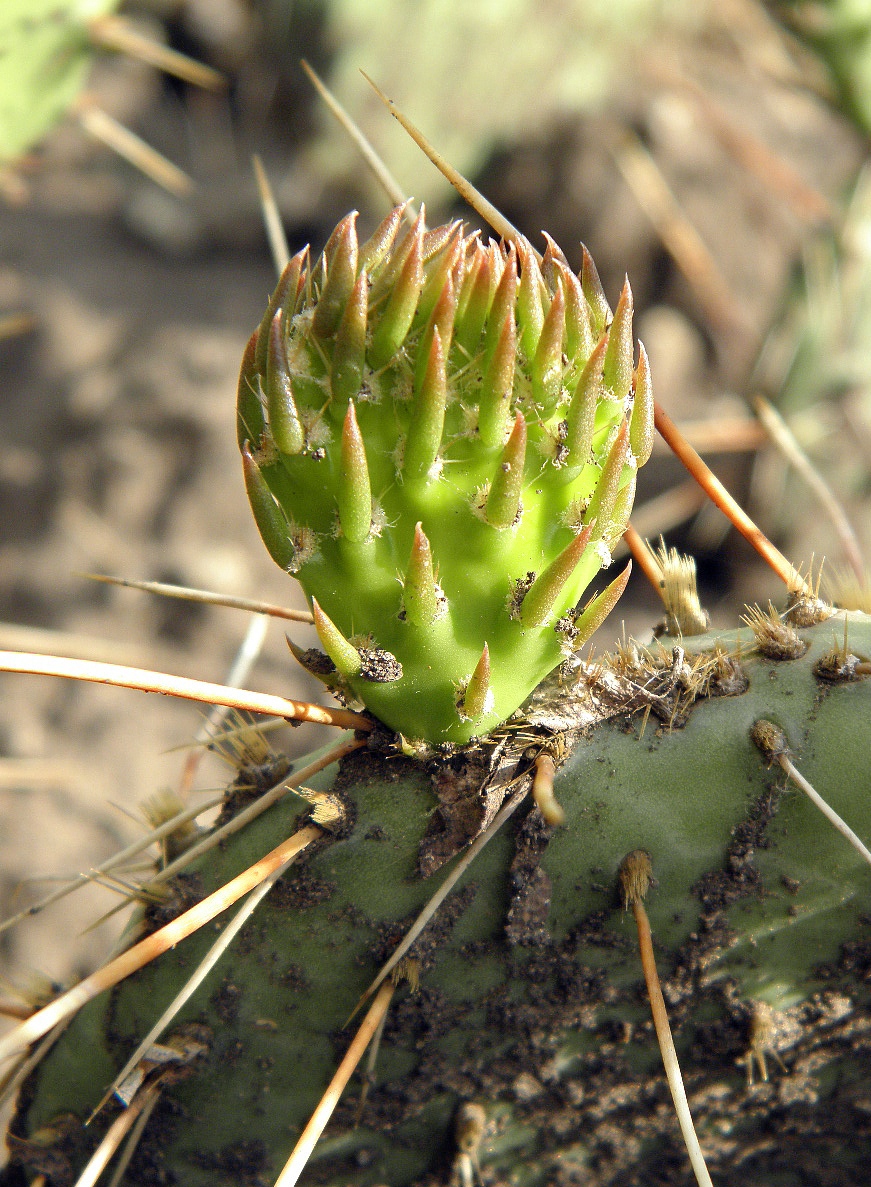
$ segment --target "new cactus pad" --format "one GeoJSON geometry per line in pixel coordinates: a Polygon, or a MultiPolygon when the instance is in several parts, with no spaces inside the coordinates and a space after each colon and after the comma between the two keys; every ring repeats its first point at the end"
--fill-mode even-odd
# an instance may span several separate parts
{"type": "Polygon", "coordinates": [[[422,213],[402,232],[404,209],[398,206],[363,245],[358,243],[354,213],[341,222],[313,267],[305,250],[289,262],[246,353],[239,384],[238,432],[249,498],[263,538],[275,561],[297,577],[310,598],[324,656],[298,655],[331,685],[411,740],[462,743],[486,734],[513,713],[545,676],[586,639],[622,590],[621,577],[584,608],[578,604],[624,530],[632,503],[637,468],[650,456],[653,404],[646,354],[634,362],[631,292],[626,284],[613,316],[588,253],[578,276],[550,240],[542,260],[527,241],[485,244],[457,222],[427,231],[422,213]]]}

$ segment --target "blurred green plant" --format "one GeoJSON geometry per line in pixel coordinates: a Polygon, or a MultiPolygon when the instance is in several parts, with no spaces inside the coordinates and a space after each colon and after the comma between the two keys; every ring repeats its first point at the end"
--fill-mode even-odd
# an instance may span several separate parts
{"type": "MultiPolygon", "coordinates": [[[[360,65],[402,107],[413,94],[415,110],[427,112],[426,134],[464,175],[472,176],[498,144],[530,138],[543,127],[605,102],[615,78],[652,34],[669,26],[686,28],[704,20],[706,0],[573,0],[557,5],[541,5],[532,0],[488,0],[472,5],[456,0],[424,0],[412,5],[402,1],[332,0],[326,7],[326,41],[336,49],[325,75],[335,95],[359,125],[374,129],[373,142],[408,192],[435,202],[448,194],[447,183],[427,163],[410,140],[391,128],[378,136],[379,100],[360,86],[360,65]]],[[[346,136],[324,115],[323,134],[316,147],[315,165],[327,180],[346,174],[355,157],[346,136]]],[[[272,19],[286,18],[289,7],[283,1],[272,6],[272,19]]],[[[289,23],[284,36],[293,36],[289,23]]]]}
{"type": "MultiPolygon", "coordinates": [[[[867,521],[867,461],[871,427],[871,178],[867,170],[859,176],[837,228],[823,230],[805,243],[801,269],[784,298],[783,310],[767,340],[754,378],[775,404],[799,446],[859,529],[855,543],[849,543],[850,527],[839,528],[841,547],[834,547],[828,523],[820,517],[808,518],[784,489],[798,480],[788,475],[781,456],[773,453],[759,462],[759,480],[765,505],[778,509],[779,526],[802,532],[803,547],[828,556],[831,563],[847,559],[860,585],[868,583],[862,574],[863,522],[867,521]],[[802,516],[800,525],[794,521],[797,513],[802,516]]],[[[830,512],[831,517],[837,521],[841,513],[830,512]]],[[[829,501],[822,491],[823,505],[829,501]]]]}
{"type": "Polygon", "coordinates": [[[37,144],[60,120],[73,103],[84,85],[93,61],[95,46],[89,28],[90,21],[113,13],[120,0],[5,0],[0,7],[0,166],[15,161],[37,144]]]}
{"type": "Polygon", "coordinates": [[[871,133],[871,9],[866,0],[780,0],[774,7],[776,14],[823,60],[836,90],[838,106],[855,121],[866,134],[871,133]]]}
{"type": "Polygon", "coordinates": [[[50,0],[11,0],[0,8],[0,172],[10,195],[25,196],[20,184],[10,182],[23,159],[66,116],[75,111],[85,132],[109,147],[165,188],[183,196],[193,187],[188,176],[84,94],[97,50],[123,53],[198,86],[216,90],[224,86],[224,79],[215,71],[162,44],[125,17],[114,15],[120,0],[83,0],[58,4],[50,0]]]}

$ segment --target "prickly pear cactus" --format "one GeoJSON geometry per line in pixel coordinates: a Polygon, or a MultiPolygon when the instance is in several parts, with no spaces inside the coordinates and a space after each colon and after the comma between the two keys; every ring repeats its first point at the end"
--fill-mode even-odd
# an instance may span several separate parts
{"type": "Polygon", "coordinates": [[[92,63],[94,49],[87,22],[114,11],[119,0],[60,0],[5,0],[0,13],[0,165],[14,161],[35,144],[61,119],[82,88],[92,63]]]}
{"type": "Polygon", "coordinates": [[[636,468],[649,456],[652,437],[652,394],[645,353],[634,367],[631,293],[626,285],[613,318],[589,256],[578,278],[552,242],[540,265],[530,243],[484,245],[456,223],[427,232],[422,215],[400,236],[403,209],[396,208],[363,246],[358,244],[354,214],[339,225],[314,268],[303,251],[288,264],[245,358],[239,388],[239,436],[251,506],[273,559],[297,576],[311,600],[325,657],[315,658],[314,669],[409,739],[461,743],[486,734],[511,714],[546,675],[589,636],[619,592],[613,588],[582,612],[575,608],[587,584],[609,558],[631,510],[636,468]]]}
{"type": "Polygon", "coordinates": [[[422,215],[401,235],[401,207],[361,246],[352,215],[339,226],[314,267],[303,252],[289,263],[245,355],[239,383],[238,433],[250,503],[269,552],[308,592],[323,652],[293,652],[344,700],[362,703],[385,727],[300,787],[279,756],[245,756],[217,823],[223,842],[171,879],[144,884],[145,907],[126,939],[149,935],[301,835],[307,846],[214,966],[113,1090],[116,1075],[219,938],[223,925],[210,922],[149,965],[88,1002],[47,1045],[20,1092],[3,1187],[92,1184],[96,1143],[128,1124],[134,1137],[126,1184],[273,1184],[347,1047],[347,1020],[446,877],[471,859],[405,955],[411,983],[392,996],[367,1072],[367,1091],[345,1095],[300,1181],[346,1187],[515,1184],[519,1187],[675,1183],[687,1167],[653,1037],[633,925],[617,890],[626,854],[645,851],[657,882],[647,901],[665,993],[703,1148],[717,1184],[790,1187],[863,1182],[871,1129],[860,1064],[869,1040],[871,866],[786,779],[787,754],[860,836],[871,837],[866,763],[871,743],[871,620],[797,595],[785,615],[749,612],[746,630],[630,643],[592,665],[577,653],[621,593],[625,574],[581,609],[578,604],[628,522],[637,468],[650,453],[654,404],[644,351],[635,366],[628,285],[612,316],[589,257],[576,277],[552,243],[540,263],[527,241],[484,245],[457,224],[427,232],[422,215]],[[253,800],[273,788],[268,808],[255,817],[253,800]],[[546,767],[557,770],[552,795],[541,790],[546,767]]]}
{"type": "MultiPolygon", "coordinates": [[[[647,897],[658,962],[701,1142],[716,1184],[799,1186],[863,1183],[870,1137],[864,1082],[871,1020],[868,988],[871,870],[754,742],[760,720],[777,724],[802,772],[863,837],[871,836],[867,757],[871,743],[871,620],[842,613],[799,629],[757,613],[746,630],[622,647],[607,663],[578,669],[575,681],[538,692],[519,743],[494,743],[430,765],[364,750],[312,780],[307,795],[328,792],[344,805],[344,824],[283,878],[210,980],[178,1015],[164,1044],[198,1044],[186,1078],[165,1090],[124,1181],[137,1184],[272,1183],[348,1042],[343,1024],[440,879],[423,877],[464,801],[497,800],[523,775],[523,746],[547,744],[547,729],[531,719],[601,723],[575,732],[554,786],[567,821],[553,830],[535,808],[520,813],[481,853],[411,951],[421,970],[417,992],[400,989],[390,1008],[366,1104],[354,1090],[340,1106],[302,1181],[336,1186],[470,1183],[476,1165],[484,1183],[565,1184],[669,1183],[689,1180],[651,1031],[632,923],[618,898],[618,870],[627,851],[647,850],[658,883],[647,897]]],[[[51,1166],[50,1183],[68,1183],[109,1119],[104,1112],[87,1132],[80,1126],[132,1048],[216,937],[211,928],[82,1011],[30,1080],[14,1123],[14,1157],[32,1173],[51,1166]]],[[[288,796],[178,883],[190,902],[247,866],[300,824],[299,802],[288,796]]],[[[267,767],[240,771],[239,784],[264,784],[267,767]]]]}

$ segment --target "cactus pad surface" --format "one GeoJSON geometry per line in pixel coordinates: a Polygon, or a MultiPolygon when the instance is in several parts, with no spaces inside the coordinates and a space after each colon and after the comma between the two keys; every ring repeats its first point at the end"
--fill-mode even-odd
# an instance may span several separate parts
{"type": "MultiPolygon", "coordinates": [[[[868,988],[871,869],[753,744],[753,728],[761,718],[778,723],[801,770],[864,838],[871,836],[867,775],[871,684],[850,661],[840,665],[845,623],[840,616],[798,632],[801,653],[781,659],[759,652],[750,629],[628,650],[575,690],[582,699],[613,700],[610,719],[577,739],[555,782],[567,824],[548,829],[535,807],[522,813],[485,848],[412,951],[422,966],[419,991],[400,990],[391,1006],[362,1123],[355,1129],[356,1091],[342,1103],[303,1180],[332,1187],[445,1184],[462,1168],[455,1124],[469,1106],[484,1111],[477,1153],[485,1182],[611,1186],[629,1181],[663,1184],[687,1173],[653,1040],[632,925],[618,894],[618,870],[628,851],[647,850],[657,882],[647,897],[659,969],[700,1138],[715,1182],[730,1185],[860,1183],[871,1130],[862,1104],[871,1006],[868,988]]],[[[348,828],[288,871],[217,971],[173,1023],[176,1035],[195,1026],[209,1051],[165,1096],[139,1148],[131,1182],[271,1183],[349,1041],[343,1023],[440,878],[420,878],[417,865],[438,799],[457,792],[462,773],[452,761],[433,766],[361,752],[311,782],[352,805],[348,828]]],[[[25,1094],[13,1132],[49,1137],[67,1114],[86,1116],[127,1054],[215,937],[209,928],[83,1011],[46,1059],[25,1094]]],[[[288,796],[197,869],[188,885],[203,894],[256,859],[299,823],[299,809],[288,796]]],[[[867,664],[871,648],[868,617],[850,614],[846,653],[867,664]]],[[[83,1159],[68,1134],[50,1148],[73,1167],[83,1159]]],[[[44,1147],[19,1147],[16,1156],[36,1167],[44,1147]]],[[[468,795],[481,793],[481,778],[469,780],[468,795]]]]}

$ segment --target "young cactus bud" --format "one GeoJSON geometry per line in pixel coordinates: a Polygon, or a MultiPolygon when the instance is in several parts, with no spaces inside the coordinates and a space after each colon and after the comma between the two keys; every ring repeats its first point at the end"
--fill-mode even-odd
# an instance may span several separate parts
{"type": "Polygon", "coordinates": [[[407,622],[419,627],[430,627],[442,613],[442,607],[434,571],[430,544],[422,529],[422,525],[418,523],[415,528],[414,540],[403,586],[403,610],[407,622]]]}
{"type": "Polygon", "coordinates": [[[593,313],[583,293],[579,279],[573,274],[566,264],[556,270],[562,282],[566,301],[566,353],[570,358],[587,357],[595,346],[596,334],[593,323],[593,313]]]}
{"type": "Polygon", "coordinates": [[[634,400],[630,423],[630,446],[639,466],[646,463],[652,451],[654,432],[654,401],[648,356],[643,344],[639,342],[639,360],[634,375],[634,400]]]}
{"type": "Polygon", "coordinates": [[[521,268],[520,282],[517,302],[517,311],[521,329],[521,345],[528,359],[534,359],[537,350],[545,318],[543,294],[544,284],[540,269],[530,244],[522,240],[519,250],[521,268]]]}
{"type": "Polygon", "coordinates": [[[561,284],[557,284],[549,311],[544,321],[531,368],[533,391],[533,399],[545,414],[551,411],[559,397],[562,377],[562,350],[565,331],[565,301],[561,284]]]}
{"type": "Polygon", "coordinates": [[[406,479],[427,478],[437,459],[443,431],[447,396],[444,353],[439,329],[434,327],[425,372],[422,381],[415,391],[414,407],[406,441],[403,462],[403,473],[406,479]]]}
{"type": "Polygon", "coordinates": [[[470,357],[478,345],[488,311],[490,295],[491,266],[489,254],[476,239],[467,256],[463,281],[458,300],[456,334],[456,340],[470,357]]]}
{"type": "Polygon", "coordinates": [[[342,221],[315,264],[302,252],[287,269],[245,354],[239,386],[239,433],[250,500],[264,540],[276,561],[296,575],[312,602],[321,641],[344,691],[409,740],[461,744],[486,734],[508,718],[565,656],[565,648],[602,619],[625,583],[620,578],[579,618],[576,609],[624,525],[631,505],[635,469],[649,453],[651,393],[646,355],[634,366],[631,297],[627,286],[613,318],[589,255],[576,278],[556,245],[550,242],[541,266],[530,243],[483,243],[457,223],[427,231],[422,213],[406,233],[398,232],[404,208],[397,207],[359,248],[354,214],[342,221]]]}
{"type": "Polygon", "coordinates": [[[634,358],[632,330],[633,301],[628,279],[624,285],[609,331],[608,344],[603,365],[603,379],[611,399],[617,401],[624,400],[631,388],[634,358]]]}
{"type": "Polygon", "coordinates": [[[368,278],[366,272],[362,271],[356,281],[337,331],[330,375],[331,394],[335,401],[342,402],[352,399],[360,390],[364,373],[368,303],[368,278]]]}
{"type": "Polygon", "coordinates": [[[249,500],[257,527],[272,558],[281,568],[290,571],[294,561],[295,551],[286,517],[264,479],[260,467],[252,455],[247,440],[242,449],[244,479],[249,500]]]}
{"type": "Polygon", "coordinates": [[[627,464],[631,459],[629,447],[629,433],[627,424],[624,420],[608,454],[597,486],[587,508],[586,519],[588,523],[596,522],[596,538],[607,537],[613,513],[622,485],[622,480],[627,464]]]}
{"type": "Polygon", "coordinates": [[[237,440],[240,450],[244,450],[246,442],[259,441],[265,429],[265,419],[263,407],[260,400],[258,371],[256,365],[256,357],[259,331],[254,331],[247,344],[240,371],[237,393],[237,440]]]}
{"type": "Polygon", "coordinates": [[[313,333],[320,338],[326,338],[334,332],[342,316],[356,280],[358,255],[358,245],[356,231],[356,212],[352,212],[337,227],[325,252],[326,281],[316,305],[312,325],[313,333]]]}
{"type": "Polygon", "coordinates": [[[490,689],[491,672],[489,650],[486,641],[481,656],[469,681],[465,688],[458,710],[462,719],[472,721],[479,719],[486,713],[488,707],[492,701],[492,693],[490,689]]]}
{"type": "Polygon", "coordinates": [[[596,411],[604,396],[602,371],[608,339],[603,335],[596,347],[591,352],[575,389],[568,409],[565,438],[566,464],[577,471],[592,458],[593,437],[596,425],[596,411]]]}
{"type": "Polygon", "coordinates": [[[284,453],[290,455],[298,454],[304,447],[304,433],[294,398],[292,383],[289,372],[282,325],[282,310],[277,310],[270,325],[267,351],[266,400],[271,438],[276,447],[284,453]]]}
{"type": "Polygon", "coordinates": [[[359,651],[350,643],[327,615],[323,612],[316,599],[312,599],[312,609],[317,633],[325,652],[341,676],[349,678],[359,675],[362,668],[362,661],[359,651]]]}
{"type": "Polygon", "coordinates": [[[516,364],[516,327],[513,313],[509,311],[506,315],[496,346],[483,377],[478,415],[478,429],[482,442],[489,447],[501,446],[504,442],[508,427],[516,364]]]}
{"type": "Polygon", "coordinates": [[[582,244],[583,261],[582,259],[581,281],[582,289],[592,313],[596,331],[600,333],[609,325],[612,319],[612,314],[594,262],[587,248],[582,244]]]}
{"type": "Polygon", "coordinates": [[[390,291],[387,306],[379,320],[373,334],[369,357],[370,364],[375,370],[383,367],[394,357],[410,328],[416,311],[423,281],[423,225],[419,220],[413,232],[409,253],[403,265],[397,281],[390,291]]]}
{"type": "Polygon", "coordinates": [[[342,433],[340,476],[337,497],[341,530],[345,538],[355,543],[362,543],[369,536],[372,520],[371,488],[366,453],[356,416],[353,400],[349,400],[342,433]]]}
{"type": "Polygon", "coordinates": [[[523,483],[527,441],[527,427],[522,413],[518,411],[512,432],[503,451],[490,486],[484,510],[484,518],[490,526],[499,529],[509,528],[515,524],[521,512],[521,494],[523,483]]]}
{"type": "Polygon", "coordinates": [[[521,621],[526,628],[536,627],[546,620],[552,610],[554,604],[577,567],[589,542],[592,532],[591,527],[586,527],[576,537],[534,582],[523,598],[520,615],[521,621]]]}

